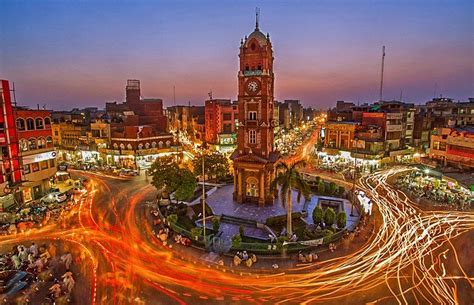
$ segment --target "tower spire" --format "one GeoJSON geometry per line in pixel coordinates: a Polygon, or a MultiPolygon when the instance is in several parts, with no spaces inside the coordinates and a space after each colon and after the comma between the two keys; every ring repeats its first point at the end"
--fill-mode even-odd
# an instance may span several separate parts
{"type": "Polygon", "coordinates": [[[257,6],[256,9],[256,26],[255,30],[259,30],[259,18],[260,10],[257,6]]]}

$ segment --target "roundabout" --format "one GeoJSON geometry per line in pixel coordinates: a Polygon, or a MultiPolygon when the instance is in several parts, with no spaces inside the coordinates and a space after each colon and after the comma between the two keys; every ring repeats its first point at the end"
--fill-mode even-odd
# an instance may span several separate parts
{"type": "Polygon", "coordinates": [[[78,206],[75,216],[69,219],[65,229],[52,226],[23,235],[1,237],[1,245],[22,241],[53,239],[66,244],[73,244],[83,249],[89,259],[86,263],[91,272],[87,283],[78,283],[90,286],[91,295],[75,296],[86,303],[90,300],[91,304],[129,304],[129,300],[151,304],[305,304],[357,302],[417,304],[431,303],[460,304],[472,298],[472,266],[466,256],[472,249],[472,245],[462,249],[455,246],[457,242],[465,243],[465,238],[471,237],[474,226],[474,214],[464,212],[422,211],[401,192],[388,185],[386,179],[406,169],[394,168],[390,170],[375,173],[359,180],[358,187],[371,197],[381,217],[381,223],[364,245],[354,252],[306,266],[298,266],[264,272],[252,269],[244,271],[199,260],[203,253],[195,249],[164,246],[153,236],[148,222],[144,221],[145,202],[154,196],[153,188],[139,179],[120,182],[107,178],[91,177],[92,187],[91,195],[78,206]]]}

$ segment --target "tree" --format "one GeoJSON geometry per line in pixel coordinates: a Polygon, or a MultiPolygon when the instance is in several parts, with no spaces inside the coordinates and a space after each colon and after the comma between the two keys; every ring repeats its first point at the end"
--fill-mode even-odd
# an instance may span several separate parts
{"type": "Polygon", "coordinates": [[[276,167],[277,176],[275,178],[271,183],[270,190],[274,192],[279,186],[280,190],[279,195],[282,206],[287,208],[287,232],[288,236],[292,236],[292,189],[297,190],[297,201],[300,202],[302,197],[308,198],[310,194],[310,189],[307,183],[297,169],[305,165],[305,161],[301,160],[289,165],[283,162],[278,163],[276,167]]]}
{"type": "Polygon", "coordinates": [[[239,234],[242,238],[244,235],[244,226],[241,224],[239,227],[239,234]]]}
{"type": "Polygon", "coordinates": [[[341,229],[345,228],[347,220],[346,212],[342,211],[337,214],[337,216],[336,223],[338,228],[341,229]]]}
{"type": "Polygon", "coordinates": [[[333,209],[331,208],[327,208],[324,214],[324,221],[327,226],[331,226],[335,223],[336,217],[336,215],[333,209]]]}
{"type": "Polygon", "coordinates": [[[316,206],[313,211],[312,217],[313,219],[313,223],[315,224],[319,224],[321,223],[323,219],[323,215],[324,213],[321,207],[317,206],[316,206]]]}
{"type": "Polygon", "coordinates": [[[189,169],[185,168],[180,168],[178,171],[178,177],[180,182],[177,187],[174,194],[176,200],[181,201],[186,201],[192,199],[194,195],[197,184],[196,177],[189,169]]]}
{"type": "Polygon", "coordinates": [[[157,158],[152,165],[150,169],[152,180],[151,184],[160,192],[164,191],[170,193],[174,192],[177,188],[180,182],[178,174],[179,170],[178,164],[172,156],[168,156],[161,158],[157,158]]]}
{"type": "MultiPolygon", "coordinates": [[[[224,155],[216,152],[214,153],[204,155],[205,169],[205,173],[210,179],[214,179],[216,183],[221,179],[229,175],[230,175],[229,168],[229,162],[228,158],[224,155]]],[[[193,161],[194,175],[198,176],[202,175],[202,160],[203,156],[201,155],[194,159],[193,161]]]]}

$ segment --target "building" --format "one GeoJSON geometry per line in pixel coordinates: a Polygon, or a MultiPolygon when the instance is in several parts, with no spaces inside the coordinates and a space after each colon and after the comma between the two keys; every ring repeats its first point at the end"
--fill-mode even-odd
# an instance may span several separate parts
{"type": "Polygon", "coordinates": [[[231,100],[221,99],[212,99],[205,102],[205,141],[214,145],[216,149],[222,152],[231,152],[235,149],[236,139],[236,134],[238,127],[238,106],[237,102],[231,102],[231,100]]]}
{"type": "Polygon", "coordinates": [[[431,159],[439,161],[440,164],[444,166],[450,165],[451,166],[470,170],[474,169],[474,127],[458,127],[456,128],[436,128],[431,136],[431,142],[429,152],[429,156],[431,159]]]}
{"type": "Polygon", "coordinates": [[[116,102],[110,103],[106,103],[106,115],[108,120],[110,120],[110,139],[107,147],[102,146],[97,148],[104,160],[110,165],[137,169],[149,167],[154,160],[161,155],[173,152],[177,153],[179,148],[175,146],[175,141],[173,135],[168,132],[168,119],[165,115],[163,109],[163,100],[155,98],[141,98],[140,80],[127,80],[125,102],[120,104],[116,102]]]}
{"type": "Polygon", "coordinates": [[[71,161],[75,162],[84,161],[83,152],[88,152],[90,149],[88,134],[90,127],[91,126],[74,123],[69,121],[64,121],[52,124],[52,133],[54,146],[57,148],[58,155],[58,159],[64,161],[71,161]]]}
{"type": "Polygon", "coordinates": [[[5,80],[0,80],[0,139],[1,157],[0,190],[0,210],[2,211],[6,210],[15,205],[15,200],[19,200],[17,191],[21,181],[21,169],[19,155],[19,150],[15,122],[12,105],[11,95],[9,81],[5,80]]]}
{"type": "Polygon", "coordinates": [[[51,183],[56,172],[56,151],[54,147],[51,119],[51,112],[47,110],[34,110],[22,107],[15,107],[14,110],[19,150],[20,163],[22,167],[22,184],[21,189],[22,202],[27,202],[42,197],[51,187],[51,183]]]}
{"type": "Polygon", "coordinates": [[[238,113],[239,127],[237,137],[237,147],[231,157],[234,162],[234,198],[238,203],[254,202],[260,205],[273,204],[274,194],[270,190],[270,184],[275,174],[275,163],[279,158],[279,153],[273,150],[274,130],[273,118],[274,88],[273,57],[272,45],[268,34],[264,35],[259,29],[257,21],[255,30],[246,38],[240,41],[240,66],[238,74],[238,113]]]}
{"type": "Polygon", "coordinates": [[[331,121],[326,123],[325,128],[324,147],[330,150],[335,150],[335,152],[342,150],[347,151],[351,151],[354,144],[354,139],[356,128],[359,124],[358,122],[337,122],[331,121]]]}
{"type": "Polygon", "coordinates": [[[186,133],[189,137],[191,141],[197,142],[202,140],[205,136],[205,106],[187,106],[180,105],[167,108],[168,123],[170,131],[174,132],[178,131],[182,133],[186,133]]]}

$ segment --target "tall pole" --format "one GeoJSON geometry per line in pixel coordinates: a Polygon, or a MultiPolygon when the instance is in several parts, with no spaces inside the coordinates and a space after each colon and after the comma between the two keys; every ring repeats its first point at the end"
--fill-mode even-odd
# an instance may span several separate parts
{"type": "Polygon", "coordinates": [[[385,46],[383,46],[382,62],[381,71],[380,89],[379,94],[379,101],[382,101],[383,95],[383,86],[384,72],[384,68],[385,50],[385,46]]]}
{"type": "Polygon", "coordinates": [[[206,244],[206,219],[205,217],[206,213],[205,194],[205,143],[203,143],[202,148],[202,205],[203,225],[203,230],[204,244],[206,244]]]}
{"type": "Polygon", "coordinates": [[[358,139],[356,138],[354,139],[356,148],[356,152],[354,156],[354,173],[352,191],[351,209],[350,216],[352,217],[354,216],[353,211],[355,196],[355,189],[357,174],[357,163],[358,145],[357,143],[358,139]]]}

